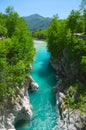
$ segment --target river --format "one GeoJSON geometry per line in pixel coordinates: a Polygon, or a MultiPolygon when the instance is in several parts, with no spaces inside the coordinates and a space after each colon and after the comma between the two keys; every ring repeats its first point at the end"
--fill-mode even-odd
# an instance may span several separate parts
{"type": "Polygon", "coordinates": [[[34,41],[34,44],[36,48],[37,53],[35,57],[34,62],[32,66],[33,68],[30,74],[32,74],[31,75],[35,81],[39,84],[39,88],[38,92],[34,93],[29,93],[30,99],[30,101],[33,106],[33,117],[31,121],[29,122],[21,122],[17,125],[16,130],[57,130],[57,113],[56,109],[55,96],[53,92],[53,88],[56,84],[55,76],[55,72],[51,66],[49,62],[50,57],[50,53],[47,50],[46,46],[46,42],[40,41],[34,41]]]}

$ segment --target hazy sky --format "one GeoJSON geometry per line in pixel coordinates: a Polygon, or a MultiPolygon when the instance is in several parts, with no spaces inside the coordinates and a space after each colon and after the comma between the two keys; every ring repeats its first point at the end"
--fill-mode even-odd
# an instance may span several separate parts
{"type": "Polygon", "coordinates": [[[81,2],[81,0],[0,0],[0,12],[4,12],[7,7],[9,6],[13,6],[15,11],[17,11],[20,16],[27,16],[37,13],[43,16],[47,17],[51,17],[56,14],[58,14],[60,19],[61,17],[62,19],[67,17],[72,9],[77,10],[79,9],[79,6],[81,2]]]}

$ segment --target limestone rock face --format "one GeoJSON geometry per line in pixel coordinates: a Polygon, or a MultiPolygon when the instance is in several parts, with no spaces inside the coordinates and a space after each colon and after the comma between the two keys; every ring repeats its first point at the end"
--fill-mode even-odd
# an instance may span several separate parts
{"type": "Polygon", "coordinates": [[[36,92],[38,90],[39,86],[32,78],[30,75],[29,79],[28,83],[29,81],[28,89],[32,92],[36,92]]]}
{"type": "MultiPolygon", "coordinates": [[[[86,129],[86,113],[83,114],[83,115],[78,111],[80,110],[74,110],[69,108],[69,107],[66,103],[66,98],[65,94],[66,94],[70,86],[68,85],[64,86],[63,82],[66,81],[72,83],[75,81],[78,71],[77,69],[77,65],[76,63],[66,64],[64,63],[68,63],[68,61],[67,50],[65,49],[63,53],[63,58],[59,60],[52,57],[50,62],[51,62],[52,67],[56,70],[56,74],[57,74],[56,76],[57,84],[54,90],[54,91],[56,95],[56,103],[59,113],[59,118],[60,116],[58,123],[58,129],[56,130],[84,130],[85,127],[86,129]]],[[[73,96],[73,97],[77,99],[79,95],[77,91],[76,91],[73,96]]]]}
{"type": "Polygon", "coordinates": [[[83,130],[86,126],[86,113],[82,114],[81,112],[80,114],[80,111],[76,109],[72,109],[68,108],[68,106],[69,105],[65,104],[66,98],[65,94],[59,91],[59,88],[58,91],[56,93],[56,104],[58,108],[59,112],[59,117],[60,117],[58,121],[58,130],[83,130]]]}
{"type": "Polygon", "coordinates": [[[29,102],[28,96],[24,95],[24,89],[20,90],[17,86],[17,96],[14,101],[9,101],[11,100],[4,101],[6,102],[3,106],[1,102],[0,107],[0,130],[15,130],[14,124],[18,121],[23,119],[24,120],[30,120],[32,117],[32,112],[31,108],[32,108],[29,102]]]}
{"type": "Polygon", "coordinates": [[[39,87],[37,83],[33,82],[31,84],[31,91],[37,91],[37,90],[39,87]]]}
{"type": "Polygon", "coordinates": [[[63,112],[62,116],[63,114],[63,120],[61,120],[59,119],[58,125],[59,123],[58,128],[58,130],[83,130],[84,127],[86,127],[86,114],[82,115],[80,113],[78,110],[74,110],[70,109],[69,110],[67,109],[63,112]]]}
{"type": "Polygon", "coordinates": [[[65,94],[59,91],[57,91],[56,96],[56,104],[58,108],[59,112],[59,117],[60,117],[58,121],[58,130],[83,130],[86,126],[86,113],[82,114],[81,114],[79,110],[75,109],[74,110],[67,107],[69,106],[66,104],[65,105],[66,98],[65,94]]]}
{"type": "Polygon", "coordinates": [[[32,111],[32,107],[29,101],[29,96],[28,98],[27,90],[29,90],[33,92],[38,90],[39,87],[37,83],[33,80],[31,76],[27,79],[26,83],[23,83],[22,86],[23,86],[22,89],[19,89],[19,87],[16,87],[16,92],[14,96],[15,97],[11,97],[11,100],[7,98],[6,100],[5,98],[4,104],[2,101],[0,104],[0,130],[15,130],[15,126],[14,128],[15,123],[16,123],[21,120],[29,120],[31,119],[33,114],[32,111]]]}
{"type": "Polygon", "coordinates": [[[50,63],[51,63],[53,68],[57,71],[57,75],[58,74],[62,77],[66,79],[71,82],[74,82],[76,78],[78,73],[78,68],[77,70],[78,67],[76,66],[78,66],[76,62],[75,61],[71,63],[69,63],[68,51],[66,47],[63,51],[63,56],[60,60],[58,59],[54,59],[52,56],[51,59],[50,63]]]}
{"type": "Polygon", "coordinates": [[[29,98],[26,96],[24,96],[22,100],[20,96],[20,105],[22,106],[17,106],[19,107],[15,109],[18,111],[16,111],[14,123],[18,122],[20,120],[30,120],[32,117],[32,109],[31,111],[32,107],[29,102],[29,98]]]}
{"type": "MultiPolygon", "coordinates": [[[[73,109],[75,110],[68,108],[68,106],[69,105],[65,104],[66,98],[65,94],[60,91],[61,89],[62,91],[61,86],[58,86],[58,85],[56,86],[60,88],[57,88],[56,93],[56,104],[58,108],[59,114],[58,129],[59,130],[84,130],[82,129],[86,127],[86,114],[84,113],[85,114],[81,114],[79,110],[73,109]]],[[[58,84],[60,85],[62,84],[58,84]]]]}

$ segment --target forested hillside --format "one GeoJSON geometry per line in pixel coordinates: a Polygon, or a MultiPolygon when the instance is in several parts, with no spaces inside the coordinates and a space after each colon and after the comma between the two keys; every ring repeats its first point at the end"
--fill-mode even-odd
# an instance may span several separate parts
{"type": "Polygon", "coordinates": [[[25,83],[26,78],[28,75],[30,68],[30,64],[32,63],[34,54],[35,54],[35,50],[33,44],[32,38],[27,26],[23,18],[19,17],[19,15],[12,9],[14,8],[8,7],[5,14],[0,13],[0,100],[3,101],[3,100],[8,98],[8,97],[12,98],[12,97],[15,93],[16,92],[16,88],[17,86],[21,87],[21,85],[24,81],[25,83]]]}
{"type": "Polygon", "coordinates": [[[57,73],[61,75],[62,75],[63,89],[64,94],[68,88],[70,88],[68,92],[66,94],[68,98],[68,103],[74,108],[78,108],[86,112],[86,39],[81,38],[84,36],[85,38],[86,30],[86,11],[85,9],[82,15],[79,11],[72,10],[70,14],[67,19],[63,20],[60,20],[56,17],[54,17],[48,29],[48,50],[49,50],[51,54],[51,58],[54,64],[55,63],[57,66],[57,73]],[[73,87],[70,87],[71,86],[73,87]]]}
{"type": "Polygon", "coordinates": [[[47,29],[50,23],[51,19],[52,18],[47,18],[39,15],[37,14],[33,14],[33,15],[25,17],[23,17],[27,24],[31,32],[32,31],[36,31],[42,29],[47,29]]]}

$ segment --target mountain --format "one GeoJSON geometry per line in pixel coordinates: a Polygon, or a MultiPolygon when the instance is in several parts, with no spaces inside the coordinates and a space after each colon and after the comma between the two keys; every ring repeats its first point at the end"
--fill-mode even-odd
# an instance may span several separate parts
{"type": "Polygon", "coordinates": [[[29,16],[23,17],[27,24],[30,30],[30,31],[34,31],[42,29],[44,29],[48,28],[49,24],[50,24],[51,18],[41,16],[38,14],[34,14],[29,16]]]}

